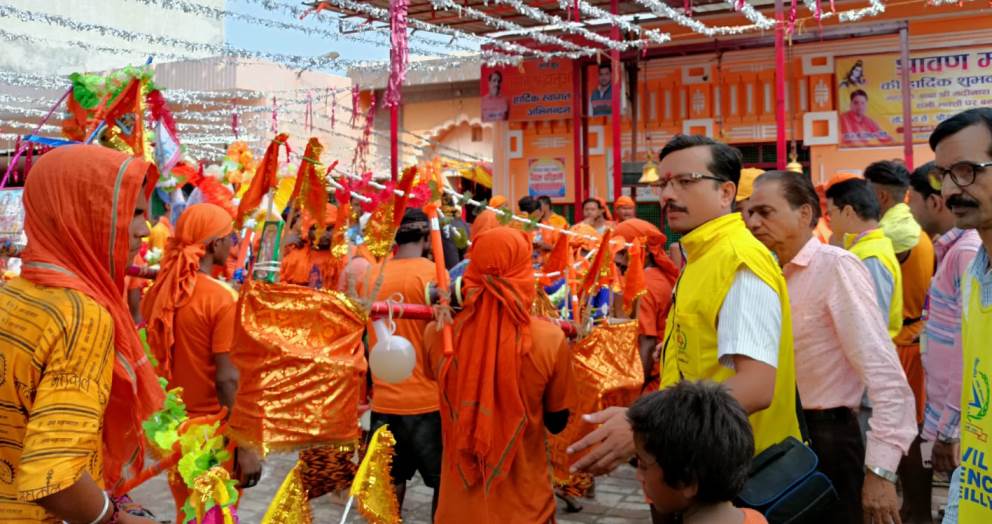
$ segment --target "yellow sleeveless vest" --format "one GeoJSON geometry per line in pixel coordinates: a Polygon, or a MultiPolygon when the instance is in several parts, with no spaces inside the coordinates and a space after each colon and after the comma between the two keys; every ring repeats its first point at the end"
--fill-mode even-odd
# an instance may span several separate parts
{"type": "Polygon", "coordinates": [[[876,257],[881,261],[883,265],[893,276],[894,280],[893,295],[890,305],[888,319],[888,329],[890,338],[895,338],[902,329],[903,319],[903,286],[901,268],[892,246],[891,240],[887,238],[881,228],[877,228],[865,234],[858,239],[857,235],[849,234],[845,235],[844,242],[845,247],[863,261],[869,258],[876,257]]]}
{"type": "Polygon", "coordinates": [[[734,213],[710,221],[692,231],[680,240],[687,254],[688,263],[676,287],[666,326],[662,388],[671,386],[683,379],[723,382],[736,374],[718,362],[717,331],[719,311],[739,269],[746,267],[774,289],[780,298],[782,311],[782,330],[773,402],[767,409],[751,414],[750,420],[754,433],[756,454],[790,436],[800,439],[795,403],[796,391],[793,342],[789,302],[785,279],[771,254],[746,228],[740,214],[734,213]]]}
{"type": "Polygon", "coordinates": [[[990,382],[992,378],[992,306],[983,308],[980,285],[977,279],[969,273],[961,286],[965,296],[962,329],[962,345],[964,369],[962,384],[961,415],[961,465],[962,469],[959,523],[964,524],[992,523],[992,423],[990,382]]]}

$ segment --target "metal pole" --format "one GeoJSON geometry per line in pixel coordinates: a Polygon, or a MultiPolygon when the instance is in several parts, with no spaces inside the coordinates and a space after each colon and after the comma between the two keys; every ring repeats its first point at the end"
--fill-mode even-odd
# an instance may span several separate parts
{"type": "Polygon", "coordinates": [[[776,153],[778,170],[784,170],[787,164],[786,116],[785,111],[785,78],[786,74],[785,61],[785,44],[784,39],[785,35],[784,18],[784,0],[775,0],[775,16],[776,20],[775,37],[775,81],[776,103],[775,111],[776,125],[776,153]]]}
{"type": "Polygon", "coordinates": [[[582,79],[581,70],[585,67],[576,60],[572,60],[572,74],[573,78],[572,89],[572,125],[574,185],[573,190],[573,195],[575,202],[575,209],[579,209],[584,198],[583,193],[583,145],[584,141],[582,119],[582,108],[583,104],[582,91],[582,79]]]}
{"type": "Polygon", "coordinates": [[[899,31],[900,40],[901,62],[901,90],[903,109],[903,132],[904,160],[906,167],[910,170],[914,170],[914,161],[913,156],[914,152],[913,141],[912,100],[910,78],[910,73],[911,69],[910,58],[908,24],[907,22],[899,31]]]}
{"type": "MultiPolygon", "coordinates": [[[[611,115],[612,149],[613,200],[620,196],[622,191],[622,158],[621,135],[621,94],[622,94],[620,53],[618,49],[612,49],[611,54],[611,72],[612,76],[611,89],[611,115]]],[[[611,26],[611,40],[620,41],[619,27],[615,24],[611,26]]],[[[618,0],[611,0],[611,14],[618,15],[618,0]]]]}

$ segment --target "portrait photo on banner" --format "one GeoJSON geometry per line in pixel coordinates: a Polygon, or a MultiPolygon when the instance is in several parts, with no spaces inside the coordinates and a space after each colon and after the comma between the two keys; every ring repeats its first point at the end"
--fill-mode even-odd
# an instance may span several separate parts
{"type": "Polygon", "coordinates": [[[481,71],[480,87],[481,99],[481,113],[483,122],[552,120],[570,118],[572,114],[572,64],[566,60],[527,60],[516,66],[494,67],[482,66],[481,71]]]}

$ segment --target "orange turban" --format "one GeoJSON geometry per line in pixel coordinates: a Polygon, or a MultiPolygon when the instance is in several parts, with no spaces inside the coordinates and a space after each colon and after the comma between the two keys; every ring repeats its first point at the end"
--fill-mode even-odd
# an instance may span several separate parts
{"type": "Polygon", "coordinates": [[[506,197],[502,195],[493,195],[489,201],[488,205],[495,208],[499,208],[505,205],[507,201],[506,197]]]}
{"type": "MultiPolygon", "coordinates": [[[[316,225],[316,221],[307,210],[301,210],[301,233],[305,236],[312,226],[316,225]]],[[[325,208],[324,217],[324,223],[330,226],[334,225],[337,219],[337,207],[332,204],[328,203],[325,208]]]]}
{"type": "Polygon", "coordinates": [[[521,362],[531,349],[530,312],[536,293],[531,257],[531,243],[526,233],[507,227],[499,227],[480,234],[475,242],[473,256],[464,276],[465,307],[456,322],[453,360],[457,362],[440,378],[456,425],[455,430],[445,433],[445,448],[454,450],[455,464],[468,486],[484,481],[500,482],[511,468],[520,443],[518,429],[525,424],[526,414],[519,383],[521,362]]]}
{"type": "Polygon", "coordinates": [[[486,209],[476,217],[470,227],[470,241],[474,242],[477,237],[482,233],[500,226],[501,225],[495,212],[490,210],[486,209]]]}
{"type": "Polygon", "coordinates": [[[175,230],[175,235],[169,238],[158,275],[142,301],[141,308],[143,317],[147,320],[147,339],[154,356],[159,362],[159,373],[167,379],[171,379],[171,355],[174,342],[174,325],[176,310],[186,304],[192,296],[201,260],[206,253],[206,244],[230,234],[233,229],[231,216],[224,208],[211,204],[196,204],[186,209],[179,218],[175,230]]]}
{"type": "Polygon", "coordinates": [[[124,300],[124,278],[129,259],[130,227],[142,188],[150,174],[151,166],[142,160],[108,148],[94,145],[71,145],[57,148],[42,156],[33,168],[24,188],[25,228],[29,241],[22,255],[23,265],[22,278],[40,285],[73,289],[91,298],[107,310],[114,322],[114,367],[110,394],[103,420],[104,485],[111,489],[142,468],[144,455],[144,438],[141,423],[161,407],[164,395],[135,329],[133,319],[124,300]]]}
{"type": "Polygon", "coordinates": [[[614,208],[625,207],[635,207],[635,203],[631,197],[625,195],[616,199],[614,203],[614,208]]]}
{"type": "Polygon", "coordinates": [[[634,218],[625,221],[617,225],[614,230],[616,234],[622,236],[626,242],[630,243],[637,239],[641,239],[644,243],[646,250],[650,253],[656,264],[672,284],[678,277],[679,271],[665,252],[665,245],[668,238],[654,225],[641,219],[634,218]]]}

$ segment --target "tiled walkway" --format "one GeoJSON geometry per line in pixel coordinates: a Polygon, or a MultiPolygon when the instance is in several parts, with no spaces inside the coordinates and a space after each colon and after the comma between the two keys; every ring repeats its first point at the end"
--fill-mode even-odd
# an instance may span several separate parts
{"type": "MultiPolygon", "coordinates": [[[[597,479],[594,500],[582,500],[583,512],[569,514],[562,510],[563,505],[559,503],[558,522],[562,524],[642,524],[650,522],[647,507],[632,468],[625,466],[615,471],[611,476],[597,479]]],[[[286,474],[295,462],[295,455],[276,455],[267,459],[265,472],[258,486],[245,491],[239,510],[240,521],[244,524],[256,524],[260,522],[271,500],[286,474]]],[[[135,499],[165,521],[171,521],[174,515],[172,498],[164,475],[159,475],[131,494],[135,499]]],[[[404,522],[411,524],[430,524],[430,512],[431,490],[420,483],[419,478],[408,486],[403,515],[404,522]]],[[[344,502],[329,495],[311,501],[315,524],[339,524],[344,502]]],[[[946,500],[946,487],[934,487],[934,507],[946,500]]],[[[353,511],[348,523],[365,523],[363,519],[353,511]]]]}

